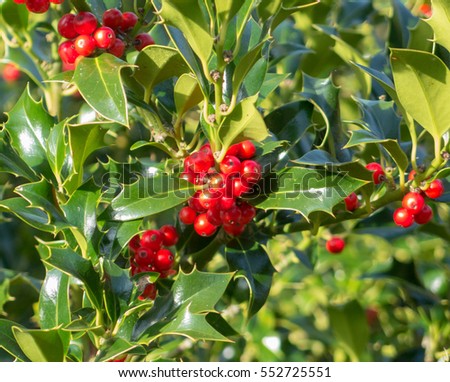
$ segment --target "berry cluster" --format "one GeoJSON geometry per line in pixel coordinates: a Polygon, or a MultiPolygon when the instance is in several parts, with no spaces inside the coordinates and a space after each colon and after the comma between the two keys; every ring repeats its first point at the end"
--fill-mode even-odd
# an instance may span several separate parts
{"type": "Polygon", "coordinates": [[[3,69],[2,76],[5,82],[10,83],[16,82],[20,77],[21,73],[19,69],[16,64],[12,63],[7,63],[4,67],[3,69]]]}
{"type": "MultiPolygon", "coordinates": [[[[403,198],[402,203],[402,207],[395,210],[393,217],[395,223],[399,226],[406,228],[410,226],[415,222],[419,224],[426,224],[433,218],[433,212],[430,206],[426,202],[425,196],[431,199],[439,198],[444,193],[444,186],[441,180],[436,179],[429,183],[428,187],[423,191],[415,191],[407,193],[403,198]]],[[[409,180],[413,180],[414,175],[413,171],[409,175],[409,180]]]]}
{"type": "Polygon", "coordinates": [[[47,12],[50,6],[50,3],[57,4],[61,4],[65,1],[63,0],[12,0],[17,4],[25,4],[27,9],[31,12],[34,13],[43,13],[47,12]]]}
{"type": "MultiPolygon", "coordinates": [[[[141,238],[137,235],[133,237],[129,244],[129,249],[132,256],[130,262],[132,276],[145,272],[155,272],[160,273],[160,278],[164,278],[173,274],[175,271],[171,269],[174,262],[174,257],[171,251],[165,247],[170,247],[176,244],[179,238],[178,234],[174,226],[168,225],[164,225],[158,230],[148,230],[143,233],[141,238]]],[[[143,287],[143,291],[139,297],[140,300],[149,299],[155,299],[157,291],[155,284],[147,282],[143,287]]]]}
{"type": "Polygon", "coordinates": [[[241,199],[240,196],[251,191],[255,184],[261,179],[262,169],[259,163],[252,159],[255,155],[256,149],[253,143],[247,140],[231,146],[219,166],[219,171],[214,167],[215,161],[209,144],[205,144],[200,150],[187,157],[184,162],[184,170],[181,174],[181,178],[186,180],[193,184],[203,186],[203,190],[198,190],[188,202],[188,206],[183,207],[179,214],[180,221],[187,225],[194,224],[194,230],[202,237],[212,236],[221,225],[227,234],[234,236],[238,236],[243,233],[247,224],[251,222],[256,214],[256,209],[241,199]]]}
{"type": "Polygon", "coordinates": [[[60,44],[58,51],[61,59],[64,64],[75,64],[78,57],[85,57],[92,56],[107,52],[119,58],[123,56],[128,46],[132,46],[139,51],[145,47],[154,44],[153,38],[149,35],[145,33],[139,34],[133,38],[129,35],[137,24],[138,18],[134,12],[126,12],[122,13],[119,9],[114,8],[106,11],[102,17],[102,24],[100,27],[95,15],[89,12],[80,12],[76,15],[68,13],[63,16],[58,23],[58,31],[61,36],[68,39],[60,44]]]}

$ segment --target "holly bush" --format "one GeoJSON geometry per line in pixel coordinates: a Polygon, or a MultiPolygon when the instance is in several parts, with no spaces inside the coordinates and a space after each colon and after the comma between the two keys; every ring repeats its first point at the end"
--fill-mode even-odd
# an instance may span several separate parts
{"type": "Polygon", "coordinates": [[[0,184],[0,359],[21,361],[280,360],[448,360],[450,329],[449,187],[450,3],[444,0],[341,0],[132,0],[1,0],[1,79],[0,184]]]}

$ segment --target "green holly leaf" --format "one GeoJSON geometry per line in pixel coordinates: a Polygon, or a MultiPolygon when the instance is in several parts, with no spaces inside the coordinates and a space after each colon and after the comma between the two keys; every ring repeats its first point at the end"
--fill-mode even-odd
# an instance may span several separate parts
{"type": "Polygon", "coordinates": [[[48,330],[25,329],[15,326],[12,329],[15,339],[25,355],[33,362],[64,362],[66,352],[65,352],[63,343],[60,336],[60,330],[56,329],[48,330]]]}
{"type": "Polygon", "coordinates": [[[391,63],[399,101],[408,114],[415,120],[437,140],[450,129],[450,112],[446,100],[447,95],[450,94],[450,72],[444,62],[436,56],[427,52],[422,52],[403,49],[391,49],[391,63]]]}
{"type": "Polygon", "coordinates": [[[95,360],[97,362],[107,362],[128,355],[138,355],[145,356],[147,353],[144,347],[137,344],[131,343],[121,338],[114,338],[110,340],[105,342],[100,348],[95,360]]]}
{"type": "Polygon", "coordinates": [[[70,147],[68,143],[68,138],[66,135],[66,121],[63,121],[53,127],[49,135],[47,142],[47,155],[49,164],[55,177],[58,181],[58,184],[62,184],[64,179],[69,175],[72,169],[73,161],[70,152],[70,147]]]}
{"type": "Polygon", "coordinates": [[[175,85],[174,92],[174,99],[177,112],[179,118],[183,116],[187,111],[196,106],[203,100],[203,95],[200,87],[195,77],[190,74],[183,74],[178,80],[175,85]]]}
{"type": "Polygon", "coordinates": [[[434,40],[443,46],[450,51],[450,5],[448,1],[444,0],[432,0],[432,16],[426,20],[432,27],[435,35],[434,40]]]}
{"type": "Polygon", "coordinates": [[[204,67],[206,67],[213,48],[213,37],[209,33],[209,26],[203,15],[200,5],[196,2],[181,0],[161,0],[162,8],[158,11],[165,23],[177,28],[182,32],[192,49],[202,62],[204,67]]]}
{"type": "Polygon", "coordinates": [[[138,320],[133,330],[133,339],[142,343],[146,343],[162,335],[169,334],[174,334],[186,336],[194,340],[206,340],[227,341],[226,337],[219,333],[206,321],[206,312],[215,311],[215,306],[223,294],[233,275],[232,273],[220,273],[222,274],[200,272],[194,269],[190,274],[180,273],[169,294],[157,297],[153,307],[138,320]]]}
{"type": "Polygon", "coordinates": [[[54,122],[53,118],[46,112],[42,106],[42,102],[36,102],[31,96],[28,86],[13,108],[8,114],[8,120],[5,125],[5,129],[8,133],[11,139],[11,145],[24,161],[36,172],[43,175],[48,178],[52,173],[47,158],[47,139],[54,122]]]}
{"type": "Polygon", "coordinates": [[[249,288],[249,304],[247,318],[249,319],[254,315],[264,306],[269,294],[275,270],[269,258],[265,247],[258,243],[245,240],[246,239],[236,239],[228,244],[225,251],[227,260],[230,270],[238,272],[235,277],[243,277],[247,283],[249,288]]]}
{"type": "Polygon", "coordinates": [[[141,231],[142,219],[134,220],[122,222],[118,221],[105,221],[101,228],[104,234],[101,241],[101,253],[107,258],[114,261],[126,247],[131,238],[141,231]]]}
{"type": "Polygon", "coordinates": [[[0,349],[3,349],[17,359],[21,361],[29,361],[28,357],[24,353],[14,337],[13,328],[20,326],[15,322],[3,319],[0,319],[0,349]]]}
{"type": "Polygon", "coordinates": [[[334,173],[323,170],[298,167],[290,167],[279,172],[276,179],[269,179],[265,178],[264,193],[256,197],[252,203],[258,207],[267,210],[277,210],[282,209],[295,211],[301,214],[306,218],[313,212],[320,211],[333,215],[332,211],[333,207],[342,202],[344,198],[369,182],[354,178],[343,173],[334,173]]]}
{"type": "Polygon", "coordinates": [[[144,87],[146,93],[149,97],[155,85],[172,77],[178,77],[189,71],[189,69],[179,52],[173,48],[165,46],[151,45],[142,50],[137,57],[135,64],[138,66],[133,75],[136,80],[144,87]]]}
{"type": "Polygon", "coordinates": [[[9,278],[5,278],[2,274],[0,274],[1,278],[0,279],[0,315],[4,315],[8,314],[4,311],[4,305],[10,301],[14,300],[13,299],[9,293],[10,287],[10,282],[9,278]]]}
{"type": "Polygon", "coordinates": [[[294,163],[299,165],[320,166],[326,167],[329,166],[333,168],[341,166],[346,165],[353,162],[339,162],[334,158],[327,152],[323,150],[316,149],[308,152],[300,158],[292,161],[294,163]]]}
{"type": "Polygon", "coordinates": [[[238,12],[243,5],[244,1],[242,0],[225,0],[227,1],[219,0],[215,0],[215,5],[217,17],[221,22],[222,26],[224,24],[226,25],[238,12]]]}
{"type": "Polygon", "coordinates": [[[30,168],[26,162],[22,159],[5,138],[4,133],[0,131],[0,172],[4,172],[12,174],[18,176],[20,176],[30,181],[37,181],[38,178],[34,171],[30,168]]]}
{"type": "Polygon", "coordinates": [[[3,0],[0,4],[0,8],[2,19],[2,23],[4,23],[11,27],[15,30],[26,30],[28,25],[28,17],[29,13],[26,8],[16,3],[12,0],[3,0]]]}
{"type": "Polygon", "coordinates": [[[89,105],[99,114],[108,120],[116,122],[123,125],[128,126],[128,113],[126,96],[121,77],[121,69],[131,66],[112,55],[106,53],[94,58],[89,58],[85,57],[78,63],[74,73],[73,80],[77,87],[80,93],[89,105]]]}
{"type": "Polygon", "coordinates": [[[124,221],[134,220],[159,213],[175,207],[189,199],[193,195],[194,191],[191,184],[174,176],[157,171],[146,178],[141,178],[136,182],[130,185],[124,185],[123,189],[117,197],[113,199],[106,212],[109,217],[113,220],[124,221]]]}

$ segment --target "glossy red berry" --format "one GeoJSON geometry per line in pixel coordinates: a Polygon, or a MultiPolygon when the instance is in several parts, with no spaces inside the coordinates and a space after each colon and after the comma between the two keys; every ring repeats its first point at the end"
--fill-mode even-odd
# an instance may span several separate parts
{"type": "Polygon", "coordinates": [[[240,149],[241,145],[239,143],[237,144],[231,145],[228,149],[226,153],[226,155],[230,155],[238,157],[240,157],[240,149]]]}
{"type": "Polygon", "coordinates": [[[223,196],[220,200],[218,205],[221,210],[227,210],[231,208],[235,205],[235,198],[231,196],[223,196]]]}
{"type": "Polygon", "coordinates": [[[148,230],[143,233],[141,240],[141,243],[142,247],[143,247],[156,251],[160,249],[162,245],[163,241],[163,237],[160,231],[156,230],[148,230]]]}
{"type": "Polygon", "coordinates": [[[74,42],[75,48],[78,54],[82,56],[87,57],[89,56],[95,51],[96,47],[96,43],[94,38],[90,35],[85,34],[77,37],[74,42]]]}
{"type": "Polygon", "coordinates": [[[326,247],[327,251],[333,254],[337,254],[342,252],[345,247],[345,242],[342,238],[338,237],[333,237],[326,242],[326,247]]]}
{"type": "Polygon", "coordinates": [[[74,64],[77,58],[78,56],[79,58],[79,53],[76,51],[74,41],[70,40],[61,43],[58,48],[58,52],[61,59],[63,63],[70,64],[74,64]]]}
{"type": "Polygon", "coordinates": [[[258,182],[261,178],[262,174],[262,170],[261,165],[257,162],[253,160],[244,160],[241,164],[241,168],[240,172],[241,176],[246,182],[250,184],[254,184],[258,182]]]}
{"type": "Polygon", "coordinates": [[[197,214],[195,210],[190,207],[186,206],[181,209],[179,213],[179,218],[182,223],[188,225],[194,224],[197,214]]]}
{"type": "Polygon", "coordinates": [[[234,177],[236,178],[232,178],[227,181],[226,196],[234,198],[240,197],[243,194],[251,191],[251,188],[249,184],[243,178],[239,177],[234,177]]]}
{"type": "Polygon", "coordinates": [[[102,19],[102,24],[107,27],[111,28],[114,30],[116,30],[121,26],[123,14],[120,10],[116,8],[106,10],[103,14],[102,19]]]}
{"type": "Polygon", "coordinates": [[[196,217],[196,219],[194,223],[194,229],[198,235],[205,237],[208,237],[213,235],[216,231],[218,227],[212,224],[211,224],[207,218],[206,213],[202,213],[196,217]]]}
{"type": "Polygon", "coordinates": [[[120,38],[116,38],[114,44],[108,49],[108,53],[109,53],[119,58],[123,56],[125,52],[126,46],[126,45],[120,38]]]}
{"type": "Polygon", "coordinates": [[[396,225],[406,228],[410,226],[414,223],[414,215],[409,212],[410,211],[405,208],[399,208],[394,211],[393,219],[396,225]]]}
{"type": "Polygon", "coordinates": [[[245,202],[243,202],[239,207],[239,208],[241,212],[241,217],[240,222],[243,224],[247,224],[251,222],[256,215],[256,208],[245,202]]]}
{"type": "Polygon", "coordinates": [[[141,247],[140,240],[140,239],[139,235],[135,235],[130,241],[128,245],[130,250],[134,252],[139,248],[141,247]]]}
{"type": "Polygon", "coordinates": [[[49,9],[50,5],[50,1],[48,0],[26,0],[25,3],[28,10],[29,11],[33,13],[44,13],[49,9]]]}
{"type": "Polygon", "coordinates": [[[227,224],[224,224],[223,227],[224,231],[228,234],[232,236],[240,236],[244,231],[246,227],[246,225],[244,224],[235,224],[231,225],[227,224]]]}
{"type": "Polygon", "coordinates": [[[148,266],[152,264],[155,260],[155,251],[152,250],[148,248],[143,247],[139,247],[135,252],[134,261],[140,266],[148,266]]]}
{"type": "Polygon", "coordinates": [[[153,38],[149,35],[145,33],[141,33],[136,36],[133,42],[134,47],[135,45],[136,50],[140,51],[146,47],[154,44],[155,43],[153,38]]]}
{"type": "Polygon", "coordinates": [[[224,211],[221,212],[221,216],[223,224],[230,225],[240,224],[242,217],[242,213],[241,209],[237,206],[236,205],[234,206],[228,210],[224,211]]]}
{"type": "Polygon", "coordinates": [[[220,173],[211,173],[213,174],[208,174],[206,178],[206,182],[208,186],[211,191],[220,192],[222,192],[225,185],[225,181],[224,176],[220,173]]]}
{"type": "Polygon", "coordinates": [[[425,224],[429,222],[432,219],[433,215],[433,211],[431,207],[429,205],[425,204],[420,212],[414,215],[414,221],[419,224],[425,224]]]}
{"type": "Polygon", "coordinates": [[[75,17],[73,22],[75,31],[80,35],[89,35],[93,33],[97,28],[97,19],[93,13],[89,12],[79,12],[75,17]]]}
{"type": "Polygon", "coordinates": [[[358,197],[357,196],[355,192],[352,193],[344,199],[345,204],[348,211],[353,211],[357,209],[359,205],[358,197]]]}
{"type": "Polygon", "coordinates": [[[444,192],[444,186],[443,182],[439,179],[435,179],[429,184],[428,188],[424,191],[427,197],[431,198],[432,199],[439,198],[444,192]]]}
{"type": "Polygon", "coordinates": [[[418,193],[413,192],[409,192],[403,197],[402,204],[403,208],[406,208],[410,213],[414,215],[420,212],[424,206],[425,205],[425,201],[422,195],[418,193]]]}
{"type": "Polygon", "coordinates": [[[136,14],[132,12],[124,12],[122,16],[120,27],[122,31],[126,32],[134,28],[135,25],[137,24],[138,18],[136,14]]]}
{"type": "Polygon", "coordinates": [[[174,262],[174,258],[173,255],[171,251],[167,249],[161,249],[156,252],[155,261],[154,265],[158,271],[165,271],[169,270],[172,266],[174,262]]]}
{"type": "Polygon", "coordinates": [[[238,156],[242,159],[250,159],[254,157],[256,153],[256,148],[252,141],[248,140],[244,141],[239,144],[239,152],[238,156]]]}
{"type": "Polygon", "coordinates": [[[217,226],[223,225],[222,224],[221,211],[218,205],[215,205],[217,206],[211,208],[206,212],[206,216],[209,222],[214,225],[217,226]]]}
{"type": "Polygon", "coordinates": [[[199,201],[200,195],[203,192],[199,190],[194,193],[194,195],[189,199],[188,203],[191,208],[198,213],[201,213],[206,211],[206,210],[199,201]]]}
{"type": "Polygon", "coordinates": [[[230,155],[226,155],[223,160],[220,164],[220,170],[224,175],[239,174],[241,169],[241,161],[235,156],[230,155]]]}
{"type": "Polygon", "coordinates": [[[203,208],[205,210],[207,210],[215,206],[216,206],[220,199],[221,195],[218,193],[208,190],[203,190],[199,195],[198,199],[200,204],[203,208]]]}
{"type": "Polygon", "coordinates": [[[379,184],[384,181],[385,178],[385,174],[383,169],[380,164],[376,162],[371,162],[373,163],[370,163],[365,166],[368,170],[373,172],[373,181],[375,184],[379,184]]]}
{"type": "Polygon", "coordinates": [[[171,225],[165,225],[160,228],[160,232],[162,233],[163,237],[163,245],[169,247],[174,245],[178,242],[179,236],[177,231],[175,227],[171,225]]]}
{"type": "Polygon", "coordinates": [[[202,173],[206,173],[214,164],[214,159],[204,152],[200,151],[194,153],[187,158],[185,162],[185,166],[187,165],[190,170],[197,174],[202,173]]]}
{"type": "Polygon", "coordinates": [[[58,33],[63,37],[68,39],[72,39],[78,36],[78,33],[75,31],[74,24],[75,15],[69,13],[62,16],[58,23],[57,30],[58,28],[58,33]]]}
{"type": "Polygon", "coordinates": [[[11,83],[15,82],[20,78],[21,74],[21,73],[19,69],[14,63],[8,63],[4,66],[3,70],[2,75],[5,82],[11,83]]]}
{"type": "Polygon", "coordinates": [[[94,33],[94,37],[97,47],[101,48],[102,49],[108,49],[114,45],[116,38],[115,32],[110,28],[108,27],[99,27],[94,33]]]}

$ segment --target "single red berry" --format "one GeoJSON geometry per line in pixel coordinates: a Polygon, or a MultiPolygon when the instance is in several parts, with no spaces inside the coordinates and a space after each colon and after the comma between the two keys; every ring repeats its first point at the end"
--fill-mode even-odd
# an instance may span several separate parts
{"type": "Polygon", "coordinates": [[[188,225],[194,224],[197,214],[195,210],[190,207],[186,206],[181,209],[179,213],[179,218],[182,223],[188,225]]]}
{"type": "Polygon", "coordinates": [[[416,174],[416,171],[415,170],[411,170],[408,175],[408,180],[411,181],[415,178],[416,174]]]}
{"type": "Polygon", "coordinates": [[[236,178],[230,178],[227,180],[226,195],[226,196],[234,198],[238,198],[239,197],[243,194],[251,191],[251,188],[249,184],[243,178],[239,177],[234,177],[236,178]]]}
{"type": "Polygon", "coordinates": [[[94,38],[90,35],[84,34],[85,35],[81,35],[76,38],[74,43],[76,51],[82,56],[87,57],[89,56],[95,51],[96,47],[96,43],[94,38]]]}
{"type": "Polygon", "coordinates": [[[413,192],[409,192],[403,197],[402,204],[403,208],[406,208],[410,213],[414,215],[420,212],[424,206],[425,205],[425,201],[422,195],[418,193],[413,192]]]}
{"type": "Polygon", "coordinates": [[[357,209],[359,205],[358,197],[357,197],[356,193],[352,192],[351,194],[344,199],[345,204],[348,211],[353,211],[357,209]]]}
{"type": "Polygon", "coordinates": [[[228,155],[239,157],[240,157],[240,149],[241,145],[239,143],[237,144],[231,145],[228,149],[226,153],[226,157],[228,155]]]}
{"type": "Polygon", "coordinates": [[[169,270],[172,266],[174,262],[174,257],[171,251],[167,249],[161,249],[156,252],[155,262],[155,266],[158,270],[159,271],[165,271],[169,270]]]}
{"type": "Polygon", "coordinates": [[[234,174],[239,174],[241,169],[241,162],[236,156],[226,155],[223,160],[220,164],[220,170],[223,174],[227,175],[234,174]]]}
{"type": "Polygon", "coordinates": [[[179,236],[177,231],[175,227],[171,225],[165,225],[160,228],[160,232],[162,233],[163,237],[163,245],[169,247],[174,245],[178,242],[179,236]]]}
{"type": "Polygon", "coordinates": [[[134,252],[139,248],[141,247],[140,241],[140,237],[139,235],[135,235],[130,241],[128,245],[130,250],[134,252]]]}
{"type": "Polygon", "coordinates": [[[120,38],[116,38],[113,45],[108,49],[108,53],[109,53],[119,58],[120,58],[124,55],[126,47],[126,45],[120,38]]]}
{"type": "Polygon", "coordinates": [[[226,196],[225,194],[220,200],[218,206],[219,206],[221,210],[227,210],[231,208],[235,205],[235,198],[231,196],[226,196]]]}
{"type": "Polygon", "coordinates": [[[232,236],[240,236],[244,231],[246,227],[246,225],[244,224],[224,224],[223,227],[224,231],[228,234],[232,236]]]}
{"type": "Polygon", "coordinates": [[[424,191],[427,197],[431,198],[432,199],[439,198],[444,192],[444,186],[443,182],[439,179],[435,179],[429,184],[428,188],[424,191]]]}
{"type": "Polygon", "coordinates": [[[160,249],[162,245],[163,241],[163,237],[160,231],[156,230],[148,230],[143,233],[141,240],[141,245],[146,248],[156,251],[160,249]]]}
{"type": "Polygon", "coordinates": [[[107,27],[111,28],[114,30],[116,30],[121,26],[122,22],[122,17],[123,17],[122,13],[119,9],[115,8],[114,8],[106,10],[103,14],[102,19],[102,24],[107,27]]]}
{"type": "Polygon", "coordinates": [[[257,162],[253,160],[244,160],[241,164],[241,168],[240,172],[241,176],[246,182],[250,184],[254,184],[258,182],[261,178],[262,174],[262,170],[261,165],[257,162]]]}
{"type": "Polygon", "coordinates": [[[115,32],[110,28],[108,27],[101,27],[96,29],[94,33],[94,37],[97,47],[101,48],[102,49],[108,49],[114,45],[116,38],[115,32]]]}
{"type": "Polygon", "coordinates": [[[384,171],[382,167],[379,163],[375,162],[371,162],[373,163],[370,163],[365,166],[368,170],[373,172],[373,180],[375,184],[379,184],[385,180],[385,175],[384,171]]]}
{"type": "Polygon", "coordinates": [[[63,63],[70,64],[74,64],[76,60],[79,55],[75,48],[75,45],[73,40],[69,40],[61,43],[58,48],[58,53],[63,63]]]}
{"type": "Polygon", "coordinates": [[[199,195],[198,200],[200,204],[203,208],[205,210],[207,210],[217,205],[221,197],[222,196],[218,193],[208,190],[203,190],[199,195]]]}
{"type": "Polygon", "coordinates": [[[337,254],[342,252],[345,247],[345,242],[342,238],[338,237],[333,237],[326,242],[326,247],[327,251],[333,254],[337,254]]]}
{"type": "Polygon", "coordinates": [[[241,212],[241,218],[240,222],[243,224],[247,224],[251,222],[256,215],[256,208],[245,202],[242,202],[239,206],[239,208],[241,212]]]}
{"type": "Polygon", "coordinates": [[[155,251],[152,250],[148,248],[143,247],[139,247],[135,252],[134,261],[140,266],[148,266],[152,264],[155,260],[155,251]]]}
{"type": "Polygon", "coordinates": [[[207,210],[206,215],[207,218],[209,222],[215,226],[219,226],[222,225],[221,211],[219,206],[217,205],[207,210]]]}
{"type": "Polygon", "coordinates": [[[5,82],[10,83],[16,82],[20,77],[21,73],[19,69],[16,64],[12,63],[8,63],[4,66],[2,75],[5,82]]]}
{"type": "Polygon", "coordinates": [[[239,152],[238,156],[242,159],[250,159],[254,157],[256,153],[256,148],[252,141],[248,140],[241,142],[237,145],[239,145],[239,152]]]}
{"type": "Polygon", "coordinates": [[[205,152],[199,151],[192,154],[185,159],[185,170],[194,172],[195,174],[206,173],[214,165],[214,161],[212,157],[211,159],[205,152]]]}
{"type": "Polygon", "coordinates": [[[63,37],[69,39],[77,38],[78,34],[75,30],[74,25],[74,23],[75,15],[69,13],[62,16],[58,23],[57,30],[58,28],[58,33],[63,37]]]}
{"type": "Polygon", "coordinates": [[[393,219],[396,225],[406,228],[412,225],[414,221],[414,215],[409,212],[410,211],[405,208],[399,208],[394,211],[393,219]]]}
{"type": "Polygon", "coordinates": [[[140,300],[150,299],[153,300],[156,298],[157,290],[156,285],[152,283],[148,283],[150,284],[147,284],[144,290],[138,298],[140,300]]]}
{"type": "Polygon", "coordinates": [[[370,327],[374,327],[377,324],[378,320],[378,311],[374,308],[369,308],[371,307],[367,308],[366,307],[365,313],[367,322],[370,327]]]}
{"type": "Polygon", "coordinates": [[[188,201],[188,205],[195,211],[198,213],[202,213],[207,211],[206,210],[201,204],[199,200],[200,195],[202,191],[199,190],[194,193],[194,194],[188,201]]]}
{"type": "Polygon", "coordinates": [[[420,212],[414,215],[414,221],[419,224],[425,224],[429,222],[432,219],[433,215],[433,211],[431,207],[429,205],[425,204],[420,212]]]}
{"type": "Polygon", "coordinates": [[[33,13],[44,13],[49,9],[50,5],[50,1],[48,0],[26,0],[25,3],[28,10],[29,11],[33,13]]]}
{"type": "Polygon", "coordinates": [[[122,16],[122,18],[120,27],[122,31],[126,32],[134,28],[138,20],[138,18],[136,14],[132,12],[124,12],[122,16]]]}
{"type": "Polygon", "coordinates": [[[219,192],[222,193],[225,185],[225,180],[223,174],[215,172],[215,173],[208,174],[206,177],[206,183],[211,191],[219,192]]]}
{"type": "Polygon", "coordinates": [[[75,31],[80,35],[91,35],[97,28],[97,19],[93,13],[89,12],[79,12],[75,17],[73,22],[75,31]]]}
{"type": "Polygon", "coordinates": [[[221,212],[221,216],[223,224],[230,225],[238,224],[241,222],[242,216],[242,212],[240,208],[236,205],[234,206],[228,210],[224,211],[221,212]]]}
{"type": "Polygon", "coordinates": [[[190,170],[186,171],[182,171],[184,172],[180,173],[180,179],[182,179],[192,184],[196,184],[196,177],[195,173],[190,170]]]}
{"type": "Polygon", "coordinates": [[[217,226],[211,224],[207,218],[206,213],[201,213],[203,214],[198,215],[194,223],[194,229],[197,233],[199,235],[204,237],[208,237],[213,235],[216,231],[217,230],[217,226]]]}
{"type": "Polygon", "coordinates": [[[134,47],[135,45],[136,50],[140,51],[146,47],[155,44],[154,40],[149,34],[145,33],[141,33],[136,36],[133,42],[134,47]]]}

